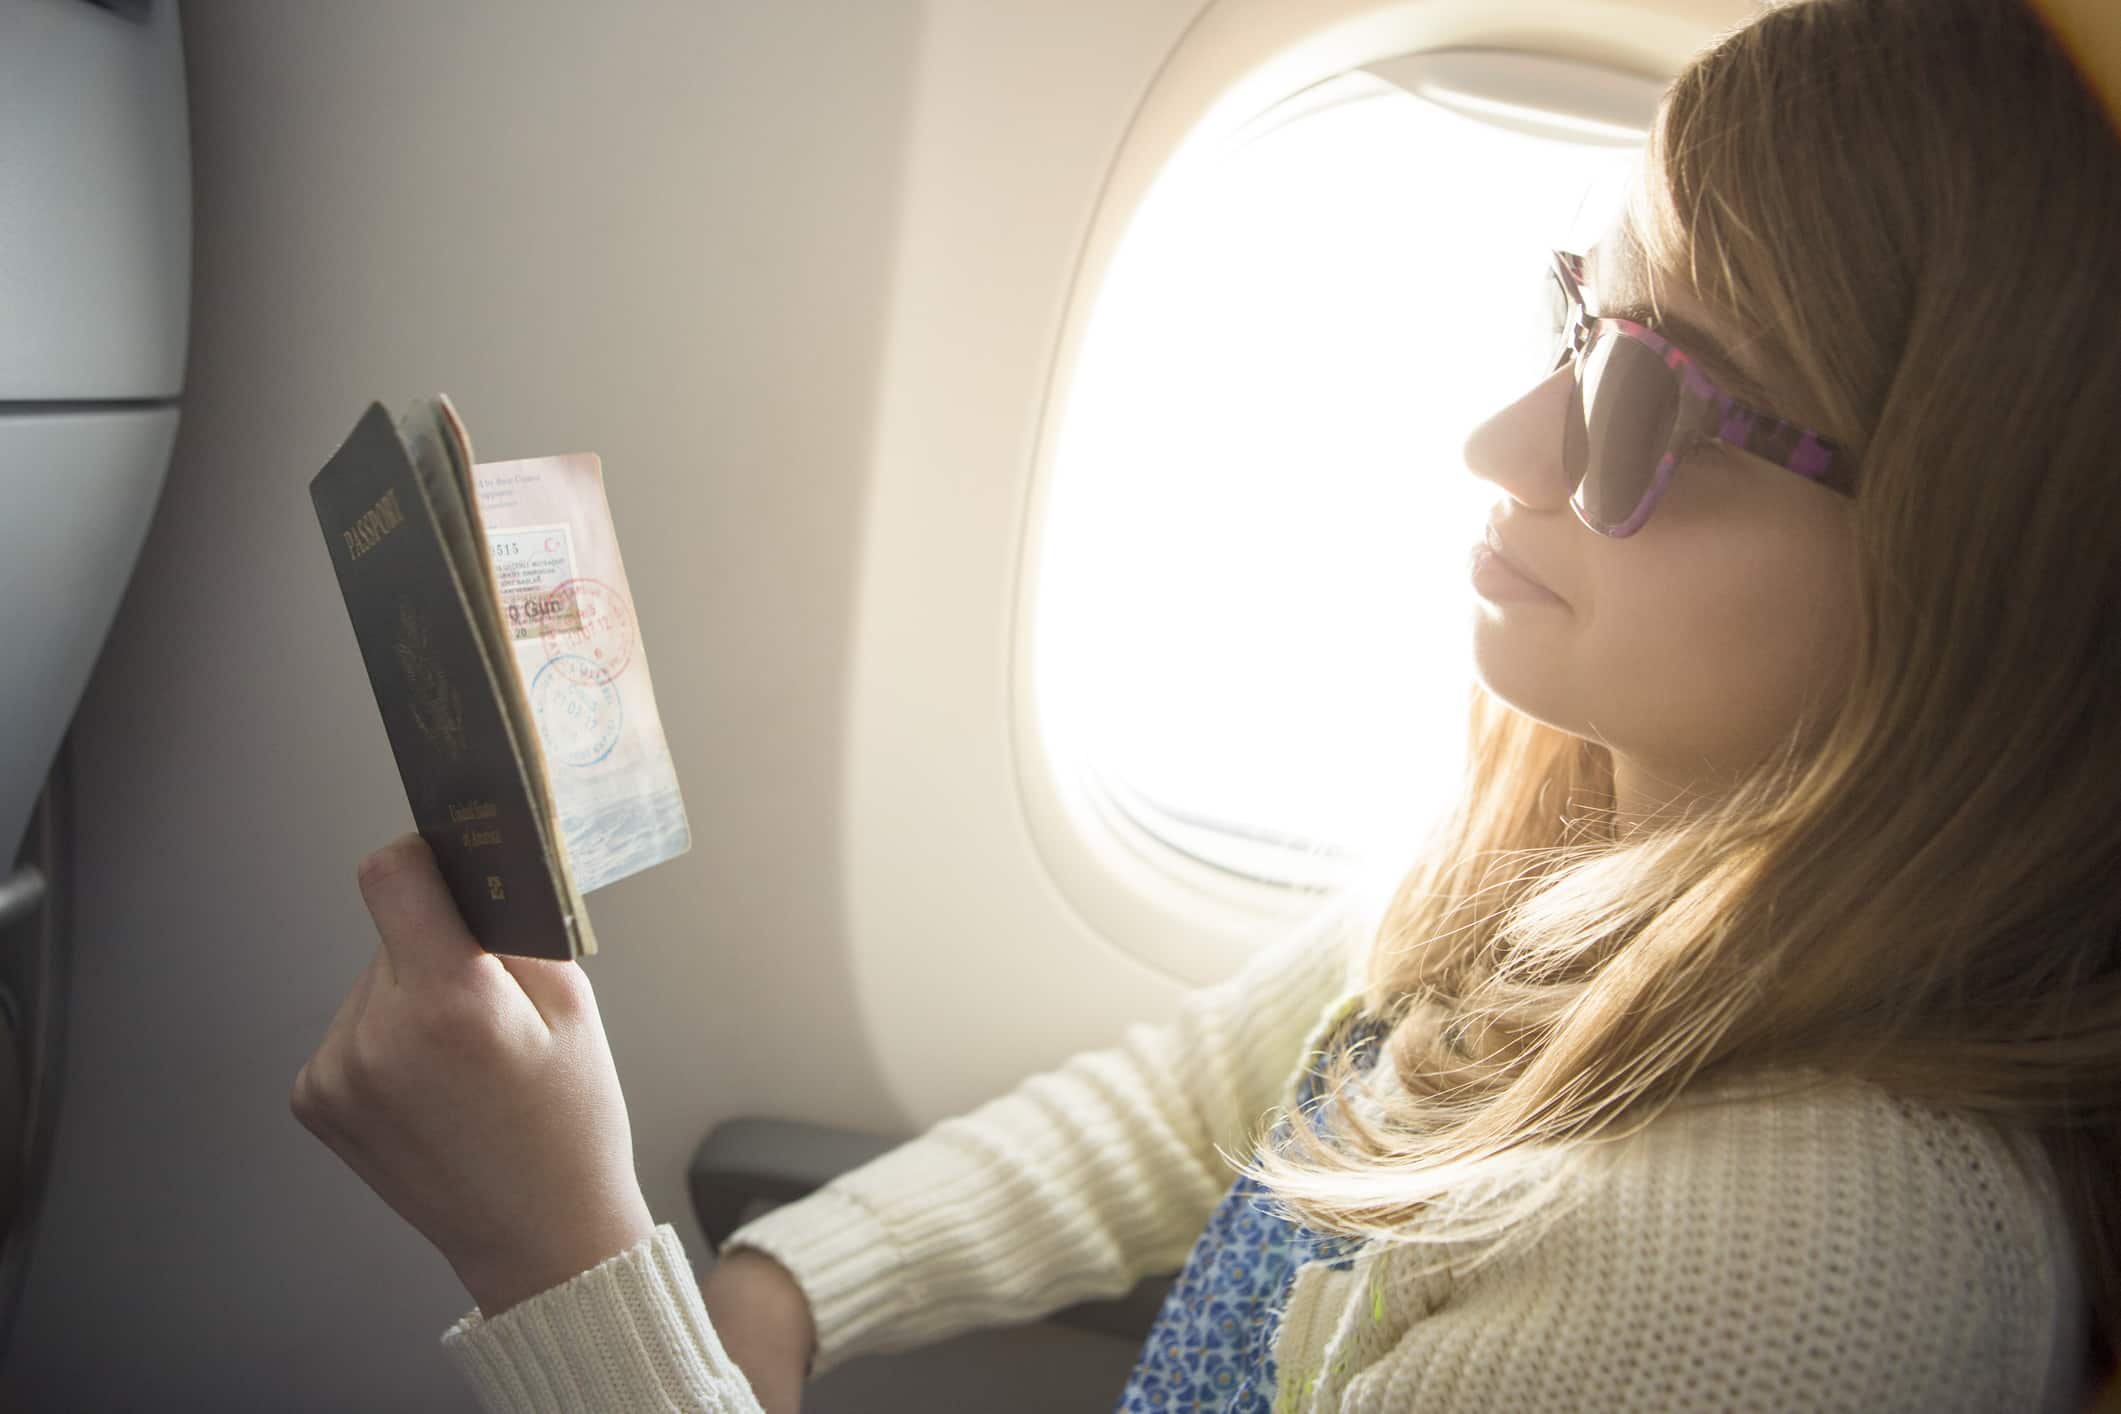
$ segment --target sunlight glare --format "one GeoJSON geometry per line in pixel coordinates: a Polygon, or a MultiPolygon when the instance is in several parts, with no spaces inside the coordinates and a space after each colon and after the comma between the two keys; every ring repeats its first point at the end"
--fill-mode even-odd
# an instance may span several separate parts
{"type": "Polygon", "coordinates": [[[1402,93],[1356,88],[1348,101],[1312,110],[1223,153],[1165,173],[1120,245],[1088,327],[1053,470],[1035,663],[1040,711],[1057,761],[1089,763],[1171,810],[1362,854],[1433,811],[1457,782],[1471,673],[1466,555],[1499,491],[1466,471],[1459,450],[1472,425],[1543,377],[1538,289],[1546,250],[1591,243],[1616,212],[1635,150],[1556,143],[1497,129],[1402,93]]]}

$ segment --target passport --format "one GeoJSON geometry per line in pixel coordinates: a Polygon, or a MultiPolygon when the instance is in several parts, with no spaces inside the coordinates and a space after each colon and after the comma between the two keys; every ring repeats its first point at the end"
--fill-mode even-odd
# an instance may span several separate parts
{"type": "Polygon", "coordinates": [[[400,420],[373,403],[310,485],[311,496],[412,814],[471,933],[490,952],[570,960],[597,952],[583,895],[687,851],[690,830],[656,705],[639,621],[604,494],[601,459],[588,453],[478,465],[462,421],[446,396],[415,400],[400,420]]]}

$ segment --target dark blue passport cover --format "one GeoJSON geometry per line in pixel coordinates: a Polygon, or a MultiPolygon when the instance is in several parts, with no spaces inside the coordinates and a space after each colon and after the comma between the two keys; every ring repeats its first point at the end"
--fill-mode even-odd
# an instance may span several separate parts
{"type": "MultiPolygon", "coordinates": [[[[463,506],[436,506],[398,426],[381,403],[371,405],[351,434],[310,484],[312,498],[418,831],[428,843],[469,930],[489,952],[568,960],[596,950],[550,816],[532,803],[542,794],[540,747],[511,728],[503,694],[515,690],[512,664],[483,651],[467,593],[486,593],[484,564],[460,567],[449,550],[444,516],[464,524],[463,506]]],[[[468,479],[469,449],[457,450],[468,479]]]]}

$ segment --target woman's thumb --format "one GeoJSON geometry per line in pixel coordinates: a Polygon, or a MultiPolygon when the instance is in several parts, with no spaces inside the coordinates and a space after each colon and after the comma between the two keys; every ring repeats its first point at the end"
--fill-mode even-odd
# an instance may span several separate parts
{"type": "Polygon", "coordinates": [[[417,986],[421,978],[450,973],[484,951],[466,926],[426,842],[416,833],[405,834],[363,858],[357,876],[362,896],[377,929],[394,981],[401,986],[417,986]]]}

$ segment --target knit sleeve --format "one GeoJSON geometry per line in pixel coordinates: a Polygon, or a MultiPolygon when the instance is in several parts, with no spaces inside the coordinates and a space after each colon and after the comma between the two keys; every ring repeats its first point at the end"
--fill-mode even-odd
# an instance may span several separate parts
{"type": "Polygon", "coordinates": [[[699,1414],[763,1414],[745,1376],[727,1355],[709,1319],[681,1241],[667,1222],[632,1248],[487,1320],[476,1307],[442,1335],[443,1350],[490,1414],[630,1414],[681,1410],[699,1414]]]}
{"type": "Polygon", "coordinates": [[[763,1250],[789,1270],[809,1301],[820,1339],[813,1373],[823,1373],[855,1355],[912,1349],[973,1328],[1029,1322],[1077,1301],[1122,1294],[1143,1276],[1177,1270],[1234,1175],[1215,1151],[1218,1143],[1235,1153],[1254,1122],[1279,1101],[1315,1022],[1344,991],[1355,961],[1347,911],[1322,912],[1224,982],[1188,993],[1171,1023],[1131,1025],[1117,1046],[1083,1053],[833,1181],[816,1193],[745,1224],[725,1245],[763,1250]]]}
{"type": "Polygon", "coordinates": [[[2072,1408],[2077,1362],[2057,1345],[2071,1328],[2057,1287],[2053,1229],[2041,1216],[2053,1204],[2018,1150],[1977,1120],[1900,1102],[1871,1087],[1840,1086],[1798,1100],[1674,1111],[1619,1147],[1589,1180],[1592,1194],[1521,1253],[1471,1274],[1327,1406],[1346,1413],[1417,1408],[1435,1414],[1562,1408],[1585,1411],[1839,1409],[1917,1414],[2072,1408]]]}

